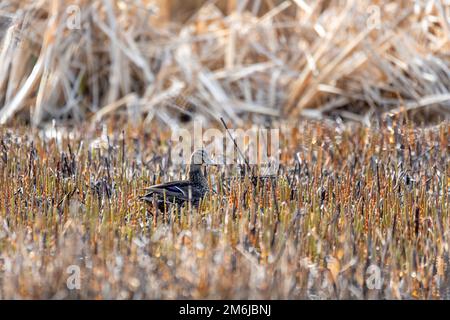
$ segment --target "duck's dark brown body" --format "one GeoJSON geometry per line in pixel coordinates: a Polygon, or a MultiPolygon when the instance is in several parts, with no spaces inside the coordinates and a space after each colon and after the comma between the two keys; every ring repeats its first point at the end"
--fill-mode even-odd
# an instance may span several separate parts
{"type": "Polygon", "coordinates": [[[195,161],[195,156],[199,157],[203,160],[206,156],[201,152],[205,151],[198,151],[192,155],[192,158],[189,173],[189,180],[177,181],[156,185],[146,188],[147,194],[142,197],[142,200],[152,203],[156,203],[159,209],[162,211],[170,205],[173,204],[182,205],[190,201],[194,206],[198,206],[200,201],[209,191],[208,183],[201,170],[202,162],[195,161]],[[200,156],[196,154],[200,152],[200,156]]]}

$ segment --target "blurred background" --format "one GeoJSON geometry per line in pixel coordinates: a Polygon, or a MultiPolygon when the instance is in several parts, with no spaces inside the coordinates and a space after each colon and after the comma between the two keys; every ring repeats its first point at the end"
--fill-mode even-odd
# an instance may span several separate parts
{"type": "Polygon", "coordinates": [[[97,122],[110,117],[118,117],[132,123],[156,121],[171,126],[198,116],[207,121],[216,121],[221,117],[238,125],[245,123],[265,123],[272,120],[322,119],[327,118],[356,121],[369,126],[374,119],[403,115],[419,123],[441,121],[449,118],[450,111],[449,2],[440,0],[405,1],[253,0],[208,1],[190,0],[101,0],[87,1],[43,0],[37,1],[5,0],[0,3],[0,123],[24,122],[36,126],[54,119],[61,123],[97,122]]]}

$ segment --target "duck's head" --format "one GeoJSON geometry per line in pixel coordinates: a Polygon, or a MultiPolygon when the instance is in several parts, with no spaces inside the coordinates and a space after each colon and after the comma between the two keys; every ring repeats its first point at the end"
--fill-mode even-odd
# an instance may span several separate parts
{"type": "Polygon", "coordinates": [[[206,150],[202,149],[197,149],[199,150],[194,151],[191,156],[190,163],[191,167],[192,166],[213,165],[214,164],[206,150]]]}

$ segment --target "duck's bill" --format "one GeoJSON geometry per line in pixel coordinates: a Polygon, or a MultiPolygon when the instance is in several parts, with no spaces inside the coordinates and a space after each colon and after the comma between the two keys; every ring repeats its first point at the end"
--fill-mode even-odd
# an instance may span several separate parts
{"type": "Polygon", "coordinates": [[[217,165],[216,161],[215,161],[209,156],[202,156],[201,163],[199,164],[212,165],[217,165]]]}
{"type": "Polygon", "coordinates": [[[218,165],[218,163],[209,158],[205,158],[207,159],[204,159],[205,164],[208,165],[218,165]]]}

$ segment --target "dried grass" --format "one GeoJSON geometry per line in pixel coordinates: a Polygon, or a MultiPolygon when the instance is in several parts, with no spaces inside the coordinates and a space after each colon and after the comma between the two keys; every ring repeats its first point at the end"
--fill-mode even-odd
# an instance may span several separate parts
{"type": "Polygon", "coordinates": [[[0,13],[13,19],[13,23],[3,37],[0,56],[0,123],[7,123],[20,114],[36,125],[48,119],[98,120],[112,114],[132,114],[132,120],[144,117],[149,121],[156,118],[170,125],[174,114],[182,112],[201,114],[208,119],[217,119],[221,116],[238,124],[247,116],[254,121],[268,117],[297,118],[310,116],[319,118],[332,113],[369,124],[373,114],[390,114],[407,110],[410,114],[433,115],[441,119],[449,118],[450,59],[449,54],[449,23],[450,5],[440,1],[428,0],[413,4],[408,1],[254,1],[229,2],[226,11],[213,2],[189,1],[173,8],[163,7],[157,16],[157,3],[145,0],[113,1],[109,0],[79,1],[48,0],[34,1],[4,0],[0,8],[0,13]],[[81,28],[72,30],[66,24],[74,17],[67,14],[71,4],[80,6],[81,28]],[[197,10],[187,21],[169,20],[168,15],[182,12],[189,5],[197,10]]]}
{"type": "Polygon", "coordinates": [[[339,126],[308,122],[283,130],[282,165],[276,180],[261,180],[255,186],[248,177],[240,178],[231,167],[209,168],[210,185],[218,192],[207,196],[199,210],[186,208],[156,216],[138,197],[149,184],[183,178],[184,171],[169,162],[167,149],[168,129],[155,126],[139,132],[131,126],[122,127],[123,133],[110,126],[91,136],[85,131],[65,132],[57,127],[47,132],[0,128],[0,299],[145,299],[204,298],[261,299],[450,299],[449,247],[450,243],[450,161],[448,156],[450,128],[449,123],[424,130],[394,121],[373,129],[361,125],[339,126]],[[79,266],[81,274],[80,290],[68,290],[69,266],[79,266]],[[380,287],[370,287],[369,265],[376,265],[380,271],[380,287]]]}

